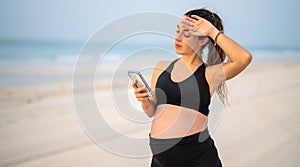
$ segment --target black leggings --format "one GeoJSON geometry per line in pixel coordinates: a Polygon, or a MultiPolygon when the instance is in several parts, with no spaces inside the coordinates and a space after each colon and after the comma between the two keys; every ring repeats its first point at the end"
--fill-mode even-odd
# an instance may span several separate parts
{"type": "Polygon", "coordinates": [[[205,130],[182,138],[176,138],[162,139],[152,138],[149,133],[150,143],[150,147],[153,155],[152,158],[151,167],[222,167],[222,164],[218,155],[218,152],[214,144],[214,140],[210,137],[207,127],[205,130]]]}

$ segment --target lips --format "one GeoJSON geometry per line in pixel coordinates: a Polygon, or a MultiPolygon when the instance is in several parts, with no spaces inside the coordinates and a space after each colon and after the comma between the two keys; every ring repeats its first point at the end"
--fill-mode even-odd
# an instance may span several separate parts
{"type": "Polygon", "coordinates": [[[181,48],[182,46],[176,43],[175,44],[175,48],[181,48]]]}

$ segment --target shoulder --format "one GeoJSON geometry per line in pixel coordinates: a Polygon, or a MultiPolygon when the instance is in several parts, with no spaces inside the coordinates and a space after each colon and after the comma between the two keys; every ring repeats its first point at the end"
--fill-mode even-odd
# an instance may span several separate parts
{"type": "Polygon", "coordinates": [[[170,64],[173,61],[169,60],[163,60],[165,61],[161,61],[157,62],[154,68],[154,70],[152,76],[151,88],[154,90],[155,90],[156,83],[159,77],[166,68],[167,70],[167,68],[170,64]]]}
{"type": "Polygon", "coordinates": [[[153,75],[152,74],[153,81],[155,81],[156,83],[157,78],[161,75],[163,71],[167,69],[167,68],[170,64],[172,61],[170,60],[163,60],[165,61],[161,61],[157,62],[154,68],[153,75]]]}
{"type": "Polygon", "coordinates": [[[170,65],[172,61],[170,60],[165,60],[157,62],[155,66],[155,70],[159,71],[163,71],[170,65]]]}

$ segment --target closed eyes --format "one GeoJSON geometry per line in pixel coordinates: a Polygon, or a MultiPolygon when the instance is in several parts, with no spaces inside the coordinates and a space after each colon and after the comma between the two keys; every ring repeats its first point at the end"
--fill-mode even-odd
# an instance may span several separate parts
{"type": "MultiPolygon", "coordinates": [[[[190,31],[186,29],[185,30],[184,28],[183,33],[186,38],[189,38],[191,35],[190,31]]],[[[180,29],[178,25],[177,26],[176,34],[177,33],[181,32],[180,31],[180,29]]]]}

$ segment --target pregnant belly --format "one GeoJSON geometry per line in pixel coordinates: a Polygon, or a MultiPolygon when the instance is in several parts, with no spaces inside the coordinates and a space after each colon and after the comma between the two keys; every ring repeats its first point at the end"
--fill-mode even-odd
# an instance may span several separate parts
{"type": "Polygon", "coordinates": [[[164,104],[157,106],[157,108],[155,114],[153,118],[151,129],[151,137],[158,138],[171,138],[182,137],[190,135],[204,130],[207,126],[207,116],[206,116],[199,112],[195,110],[179,106],[168,104],[164,104]]]}

